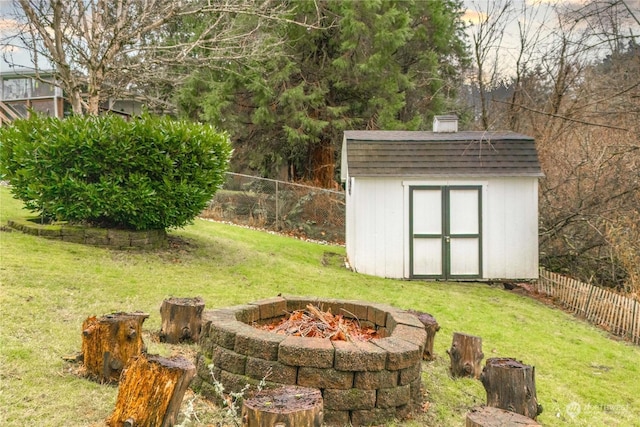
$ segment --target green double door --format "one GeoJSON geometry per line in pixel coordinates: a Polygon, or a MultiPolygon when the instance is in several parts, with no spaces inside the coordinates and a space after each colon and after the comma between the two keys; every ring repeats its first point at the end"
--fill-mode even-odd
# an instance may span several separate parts
{"type": "Polygon", "coordinates": [[[410,186],[409,191],[410,217],[410,278],[452,279],[477,278],[482,277],[482,215],[482,186],[410,186]]]}

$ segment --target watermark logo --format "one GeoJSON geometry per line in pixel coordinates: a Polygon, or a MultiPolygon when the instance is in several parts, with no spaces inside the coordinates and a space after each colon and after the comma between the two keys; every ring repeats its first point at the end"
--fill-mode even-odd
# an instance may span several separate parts
{"type": "Polygon", "coordinates": [[[568,416],[572,419],[576,419],[580,414],[581,412],[581,406],[579,403],[575,402],[570,402],[566,407],[566,412],[568,416]]]}
{"type": "MultiPolygon", "coordinates": [[[[591,404],[587,403],[582,405],[577,402],[573,401],[566,405],[565,410],[566,415],[571,419],[574,420],[581,416],[587,418],[598,413],[605,413],[622,418],[629,415],[629,406],[624,404],[591,404]]],[[[560,416],[559,412],[557,416],[560,416]]]]}

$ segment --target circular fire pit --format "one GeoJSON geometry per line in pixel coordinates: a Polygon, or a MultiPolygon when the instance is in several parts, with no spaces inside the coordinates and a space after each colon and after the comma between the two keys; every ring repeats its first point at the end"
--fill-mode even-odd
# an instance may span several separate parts
{"type": "Polygon", "coordinates": [[[348,300],[322,299],[306,297],[278,297],[239,306],[204,311],[200,341],[201,351],[198,357],[198,377],[193,384],[205,394],[212,394],[213,381],[221,382],[227,392],[238,392],[248,384],[255,386],[266,376],[267,386],[294,385],[321,389],[324,406],[324,422],[329,425],[359,425],[380,424],[395,418],[406,418],[421,402],[421,361],[426,338],[425,328],[415,315],[388,305],[348,300]],[[283,335],[255,328],[251,325],[271,323],[291,312],[305,308],[308,304],[357,320],[364,327],[376,328],[380,337],[366,342],[344,341],[283,335]]]}

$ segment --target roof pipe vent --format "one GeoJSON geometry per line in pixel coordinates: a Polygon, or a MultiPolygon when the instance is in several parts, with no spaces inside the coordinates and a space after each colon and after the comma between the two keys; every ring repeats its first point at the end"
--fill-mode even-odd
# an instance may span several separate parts
{"type": "Polygon", "coordinates": [[[433,127],[433,132],[440,133],[450,133],[458,131],[458,117],[455,115],[438,115],[434,116],[433,127]]]}

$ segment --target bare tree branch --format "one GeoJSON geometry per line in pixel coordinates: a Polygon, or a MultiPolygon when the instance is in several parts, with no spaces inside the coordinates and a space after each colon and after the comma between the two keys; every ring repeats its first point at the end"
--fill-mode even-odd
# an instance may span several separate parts
{"type": "MultiPolygon", "coordinates": [[[[516,107],[538,114],[561,119],[567,121],[581,124],[585,125],[605,128],[619,130],[629,132],[629,129],[616,126],[599,123],[590,122],[561,115],[556,113],[548,112],[540,110],[521,104],[516,107]]],[[[494,99],[491,101],[499,103],[510,104],[510,102],[502,101],[494,99]]]]}
{"type": "Polygon", "coordinates": [[[483,129],[489,129],[489,118],[487,94],[488,88],[495,85],[498,75],[498,65],[497,56],[502,44],[505,29],[513,10],[511,2],[502,0],[496,2],[488,0],[484,9],[474,2],[479,20],[472,35],[472,48],[476,70],[476,82],[480,99],[480,115],[483,129]],[[494,60],[490,61],[489,55],[495,55],[494,60]]]}
{"type": "Polygon", "coordinates": [[[275,25],[290,24],[301,25],[311,29],[323,28],[327,23],[299,21],[294,20],[295,4],[271,0],[259,2],[252,0],[185,1],[163,0],[18,0],[24,14],[26,31],[21,35],[22,43],[30,49],[35,64],[42,57],[53,65],[66,95],[70,98],[74,112],[96,114],[102,101],[119,93],[130,92],[153,81],[181,81],[183,76],[169,76],[169,67],[173,75],[183,69],[185,74],[199,66],[222,67],[225,62],[264,58],[277,54],[278,47],[282,42],[269,30],[275,25]],[[181,24],[186,18],[191,20],[190,29],[181,24]],[[191,34],[197,26],[199,34],[191,34]]]}

